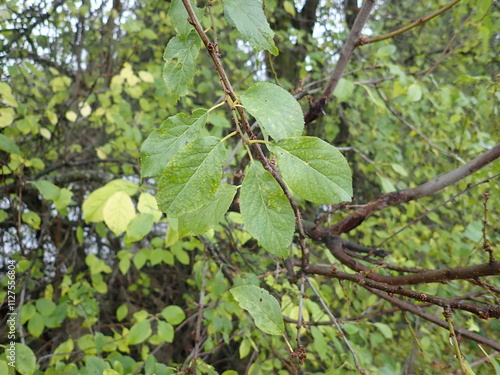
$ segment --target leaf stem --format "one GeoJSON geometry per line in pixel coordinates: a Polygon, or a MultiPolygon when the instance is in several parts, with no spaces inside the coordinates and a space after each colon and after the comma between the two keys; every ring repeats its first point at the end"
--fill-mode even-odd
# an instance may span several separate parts
{"type": "Polygon", "coordinates": [[[240,133],[238,132],[240,131],[236,130],[234,131],[223,138],[222,137],[221,142],[223,142],[232,137],[240,133]]]}
{"type": "Polygon", "coordinates": [[[226,101],[223,101],[213,106],[209,109],[208,110],[207,112],[210,112],[224,105],[225,103],[226,105],[226,101]]]}

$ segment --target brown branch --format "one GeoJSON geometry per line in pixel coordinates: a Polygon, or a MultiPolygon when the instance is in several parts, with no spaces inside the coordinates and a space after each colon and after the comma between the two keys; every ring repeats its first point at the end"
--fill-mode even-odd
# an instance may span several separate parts
{"type": "Polygon", "coordinates": [[[305,115],[305,123],[306,125],[318,118],[321,113],[324,113],[324,109],[332,94],[341,78],[353,51],[359,44],[361,32],[368,19],[375,2],[375,0],[365,0],[365,1],[355,21],[351,31],[339,55],[339,59],[321,96],[317,100],[313,102],[309,110],[305,115]]]}
{"type": "Polygon", "coordinates": [[[370,268],[356,261],[345,252],[341,240],[335,237],[327,239],[326,244],[333,255],[343,264],[355,271],[361,272],[370,279],[390,285],[414,285],[426,283],[444,282],[453,280],[470,279],[476,278],[484,276],[500,275],[500,261],[495,261],[479,265],[464,267],[458,267],[449,269],[427,270],[423,270],[419,272],[408,275],[394,276],[381,275],[375,272],[370,268]]]}
{"type": "MultiPolygon", "coordinates": [[[[440,319],[435,316],[424,311],[420,307],[390,296],[386,293],[379,290],[374,289],[365,286],[365,289],[389,302],[393,305],[423,318],[439,326],[448,330],[448,325],[445,321],[440,319]]],[[[455,332],[461,336],[465,337],[478,343],[483,344],[495,350],[500,351],[500,343],[462,328],[455,327],[455,332]]]]}
{"type": "Polygon", "coordinates": [[[357,227],[368,217],[374,213],[388,207],[396,205],[434,194],[446,187],[453,184],[474,173],[483,167],[500,157],[500,144],[497,144],[489,150],[471,161],[447,173],[414,188],[393,192],[382,196],[357,209],[351,214],[330,227],[326,228],[317,228],[309,235],[314,238],[326,237],[328,233],[335,235],[347,232],[357,227]]]}
{"type": "Polygon", "coordinates": [[[339,271],[334,267],[330,265],[309,264],[304,271],[308,274],[313,274],[326,276],[343,280],[348,280],[354,282],[363,287],[375,289],[391,294],[398,294],[418,301],[430,303],[444,308],[449,307],[454,309],[467,311],[474,314],[483,319],[496,318],[500,318],[500,306],[486,304],[481,306],[467,302],[462,298],[447,299],[403,288],[404,287],[391,285],[371,279],[362,273],[354,274],[339,271]]]}
{"type": "Polygon", "coordinates": [[[402,28],[387,34],[381,36],[365,39],[364,39],[362,44],[364,45],[392,38],[407,31],[420,25],[440,15],[451,8],[461,0],[453,0],[452,2],[443,7],[437,11],[423,18],[421,18],[406,26],[402,28]]]}

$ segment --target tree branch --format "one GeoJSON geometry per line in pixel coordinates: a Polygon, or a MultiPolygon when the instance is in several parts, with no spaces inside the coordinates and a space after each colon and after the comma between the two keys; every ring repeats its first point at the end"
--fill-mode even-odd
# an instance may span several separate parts
{"type": "Polygon", "coordinates": [[[316,119],[322,113],[324,113],[324,109],[332,94],[341,78],[353,51],[359,44],[361,32],[366,23],[376,0],[365,0],[365,1],[355,21],[351,31],[339,55],[339,59],[321,96],[317,100],[313,102],[309,110],[305,115],[305,124],[307,125],[316,119]]]}
{"type": "Polygon", "coordinates": [[[387,34],[381,36],[365,39],[363,39],[362,44],[363,45],[380,41],[392,38],[407,31],[420,25],[440,15],[451,8],[461,0],[453,0],[452,2],[443,7],[437,11],[423,18],[421,18],[406,26],[402,28],[387,34]]]}
{"type": "Polygon", "coordinates": [[[355,274],[339,271],[334,267],[330,265],[309,264],[304,270],[306,274],[313,274],[327,276],[331,278],[336,278],[342,280],[348,280],[356,283],[361,286],[379,290],[391,294],[397,294],[422,302],[427,302],[444,308],[448,307],[459,310],[467,311],[476,315],[482,319],[496,318],[500,318],[500,306],[490,305],[492,304],[478,305],[467,302],[462,298],[447,299],[407,289],[400,286],[396,286],[373,280],[362,274],[355,274]]]}
{"type": "MultiPolygon", "coordinates": [[[[248,144],[256,154],[256,156],[261,162],[264,168],[273,176],[280,186],[288,200],[294,212],[295,217],[299,234],[299,243],[302,253],[303,266],[306,266],[309,261],[309,254],[305,242],[306,235],[302,223],[302,216],[298,205],[295,201],[291,192],[286,184],[279,174],[276,168],[269,161],[262,150],[260,144],[256,143],[248,144]]],[[[205,46],[213,61],[222,83],[223,89],[234,104],[239,100],[233,88],[222,64],[220,57],[220,53],[216,45],[209,40],[200,22],[197,17],[189,0],[182,0],[185,8],[189,16],[188,22],[193,25],[205,46]]],[[[240,117],[241,121],[240,125],[250,139],[256,139],[243,107],[241,106],[234,106],[240,117]]]]}
{"type": "MultiPolygon", "coordinates": [[[[396,306],[404,310],[408,311],[429,321],[439,326],[448,330],[448,324],[444,321],[431,314],[425,312],[420,307],[390,296],[387,293],[365,286],[365,289],[396,306]]],[[[498,351],[500,350],[500,343],[462,328],[455,327],[455,332],[464,337],[487,346],[498,351]]]]}
{"type": "Polygon", "coordinates": [[[317,228],[310,235],[314,238],[320,238],[328,233],[336,235],[347,232],[357,227],[368,217],[374,213],[388,207],[403,203],[436,193],[446,187],[453,184],[474,173],[483,167],[500,157],[500,144],[497,144],[489,150],[471,161],[447,173],[414,188],[393,192],[382,196],[357,209],[351,214],[330,227],[326,228],[317,228]]]}
{"type": "Polygon", "coordinates": [[[444,282],[453,280],[477,278],[483,276],[500,275],[500,261],[495,261],[479,265],[464,267],[459,267],[448,269],[426,270],[408,275],[392,276],[381,275],[375,272],[370,268],[356,261],[344,251],[341,240],[337,238],[329,238],[326,243],[332,254],[343,264],[355,271],[361,272],[369,278],[376,281],[385,283],[389,285],[414,285],[426,283],[444,282]]]}

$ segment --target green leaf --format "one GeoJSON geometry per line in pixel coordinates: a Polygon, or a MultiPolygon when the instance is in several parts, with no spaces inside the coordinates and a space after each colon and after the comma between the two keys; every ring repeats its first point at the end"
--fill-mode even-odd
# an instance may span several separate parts
{"type": "Polygon", "coordinates": [[[103,210],[103,218],[105,223],[113,232],[117,236],[125,231],[129,223],[136,215],[135,209],[131,198],[124,192],[119,191],[113,194],[107,201],[103,210]]]}
{"type": "Polygon", "coordinates": [[[195,211],[179,217],[177,229],[180,237],[199,235],[204,233],[218,224],[222,219],[232,202],[237,190],[237,187],[223,183],[218,189],[213,199],[195,211]]]}
{"type": "Polygon", "coordinates": [[[8,105],[14,107],[18,107],[18,104],[12,93],[10,86],[6,83],[4,82],[0,82],[0,97],[4,103],[5,102],[8,105]]]}
{"type": "Polygon", "coordinates": [[[3,128],[8,126],[11,125],[15,118],[15,111],[11,108],[0,108],[0,128],[3,128]]]}
{"type": "Polygon", "coordinates": [[[127,316],[128,312],[128,306],[127,304],[123,304],[119,306],[116,311],[117,320],[120,321],[121,321],[127,316]]]}
{"type": "Polygon", "coordinates": [[[212,199],[219,186],[222,175],[222,167],[225,161],[225,148],[218,138],[212,137],[204,137],[196,140],[188,144],[174,155],[163,172],[159,183],[158,204],[161,210],[174,217],[180,216],[195,210],[202,206],[212,199]]]}
{"type": "Polygon", "coordinates": [[[25,375],[30,375],[34,374],[37,367],[36,362],[36,358],[32,350],[27,346],[23,344],[19,343],[15,343],[16,358],[15,365],[16,369],[20,374],[25,375]]]}
{"type": "Polygon", "coordinates": [[[177,325],[181,323],[181,322],[185,320],[186,316],[183,310],[179,306],[175,305],[171,305],[169,306],[168,306],[162,310],[161,314],[165,319],[167,322],[173,325],[177,325]]]}
{"type": "Polygon", "coordinates": [[[28,332],[34,336],[39,337],[42,333],[44,329],[45,325],[44,323],[44,319],[39,313],[35,313],[35,314],[28,322],[28,332]]]}
{"type": "MultiPolygon", "coordinates": [[[[170,5],[168,14],[175,30],[180,39],[184,40],[193,28],[193,26],[187,21],[189,16],[181,0],[172,0],[170,5]]],[[[190,2],[198,19],[200,19],[203,15],[203,9],[198,8],[194,6],[193,1],[194,0],[190,0],[190,2]]]]}
{"type": "Polygon", "coordinates": [[[206,122],[208,114],[205,109],[199,109],[194,111],[191,117],[189,117],[183,113],[170,117],[162,123],[159,129],[152,132],[144,142],[141,149],[141,176],[144,177],[158,176],[167,164],[172,155],[184,146],[188,142],[192,141],[197,138],[202,128],[206,122]]]}
{"type": "Polygon", "coordinates": [[[278,301],[265,290],[253,285],[245,285],[230,289],[230,291],[237,302],[239,303],[240,307],[248,311],[253,318],[257,327],[265,333],[273,335],[282,335],[284,332],[284,324],[279,303],[278,301]]]}
{"type": "Polygon", "coordinates": [[[70,337],[68,340],[62,343],[53,351],[54,357],[51,358],[51,363],[50,361],[51,366],[55,364],[59,361],[66,359],[67,361],[70,357],[70,353],[74,350],[74,342],[70,337]],[[60,355],[55,355],[58,354],[60,355]]]}
{"type": "Polygon", "coordinates": [[[374,324],[383,335],[386,339],[391,339],[393,338],[393,334],[391,328],[386,324],[376,322],[378,323],[374,323],[374,324]]]}
{"type": "Polygon", "coordinates": [[[345,158],[335,147],[316,137],[296,137],[282,140],[272,146],[272,151],[277,157],[279,170],[286,183],[293,191],[304,199],[321,204],[332,204],[344,201],[350,201],[353,194],[351,171],[345,158]]]}
{"type": "Polygon", "coordinates": [[[132,182],[118,179],[108,183],[104,186],[92,192],[85,200],[82,207],[83,212],[86,222],[99,222],[103,220],[103,210],[108,199],[116,192],[121,191],[130,196],[135,194],[138,189],[138,185],[132,182]]]}
{"type": "Polygon", "coordinates": [[[342,78],[338,83],[333,93],[333,94],[338,100],[338,102],[344,102],[348,100],[351,96],[354,90],[354,85],[351,81],[344,78],[342,78]]]}
{"type": "Polygon", "coordinates": [[[420,86],[418,83],[414,83],[408,88],[407,101],[410,102],[415,102],[420,100],[422,96],[422,91],[420,86]]]}
{"type": "Polygon", "coordinates": [[[14,142],[4,135],[0,133],[0,150],[2,150],[12,154],[20,154],[20,151],[18,147],[14,142]]]}
{"type": "Polygon", "coordinates": [[[261,243],[264,248],[273,254],[283,258],[287,256],[289,252],[287,247],[291,244],[295,227],[295,217],[289,202],[281,188],[277,182],[270,173],[263,168],[258,162],[252,161],[245,178],[241,187],[240,202],[240,208],[246,230],[261,243]]]}
{"type": "Polygon", "coordinates": [[[141,213],[133,218],[128,224],[126,231],[126,242],[134,242],[142,240],[151,230],[153,226],[154,222],[154,215],[146,213],[141,213]]]}
{"type": "Polygon", "coordinates": [[[47,317],[51,315],[55,310],[56,309],[56,305],[53,301],[46,298],[41,298],[36,300],[35,304],[38,311],[41,315],[47,317]]]}
{"type": "Polygon", "coordinates": [[[268,50],[272,55],[277,55],[279,52],[275,45],[273,40],[274,34],[268,23],[263,10],[263,0],[223,0],[224,6],[225,16],[231,24],[234,24],[245,40],[249,42],[253,47],[259,50],[268,50]]]}
{"type": "Polygon", "coordinates": [[[197,33],[193,31],[183,40],[178,37],[171,38],[165,50],[164,55],[165,64],[163,71],[163,77],[168,88],[175,97],[188,95],[188,86],[194,77],[195,73],[195,61],[199,53],[201,42],[197,33]]]}
{"type": "Polygon", "coordinates": [[[278,141],[284,138],[292,137],[301,135],[304,127],[304,119],[302,110],[299,104],[291,94],[277,85],[265,82],[261,82],[253,85],[241,96],[241,100],[245,108],[251,115],[255,117],[266,133],[271,136],[274,140],[278,141]]]}
{"type": "Polygon", "coordinates": [[[27,211],[29,212],[24,212],[22,215],[22,221],[30,226],[35,229],[39,229],[40,227],[41,219],[39,215],[33,211],[27,211]]]}
{"type": "Polygon", "coordinates": [[[141,193],[138,200],[137,208],[140,213],[147,213],[153,215],[154,219],[154,222],[158,222],[161,218],[162,214],[161,211],[159,211],[156,199],[154,196],[148,193],[141,193]]]}
{"type": "Polygon", "coordinates": [[[31,181],[31,182],[39,191],[42,195],[44,199],[49,200],[55,201],[59,198],[61,189],[52,183],[48,181],[42,180],[38,180],[40,181],[31,181]]]}
{"type": "Polygon", "coordinates": [[[174,338],[174,330],[173,326],[169,323],[160,320],[158,321],[157,330],[158,334],[165,342],[172,343],[174,338]]]}
{"type": "Polygon", "coordinates": [[[152,332],[151,325],[149,320],[143,320],[137,323],[132,326],[128,335],[128,341],[129,345],[134,345],[139,344],[143,342],[150,336],[152,332]]]}

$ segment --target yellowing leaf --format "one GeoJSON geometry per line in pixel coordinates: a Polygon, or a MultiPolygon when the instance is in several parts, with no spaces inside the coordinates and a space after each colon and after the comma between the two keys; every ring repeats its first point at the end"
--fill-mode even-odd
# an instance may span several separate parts
{"type": "Polygon", "coordinates": [[[148,83],[154,83],[154,78],[152,74],[146,71],[139,71],[138,74],[141,80],[148,83]]]}
{"type": "Polygon", "coordinates": [[[83,117],[87,117],[91,114],[92,110],[91,106],[87,103],[83,103],[80,108],[80,113],[83,117]]]}
{"type": "Polygon", "coordinates": [[[118,235],[122,233],[126,230],[129,223],[136,215],[135,209],[132,200],[125,192],[120,191],[113,194],[107,201],[103,210],[103,217],[104,221],[114,234],[118,235]]]}
{"type": "Polygon", "coordinates": [[[67,120],[69,120],[71,122],[75,122],[78,116],[74,111],[67,111],[65,115],[67,120]]]}
{"type": "Polygon", "coordinates": [[[14,109],[10,108],[0,108],[0,128],[6,127],[12,124],[13,121],[15,117],[15,113],[14,109]]]}

